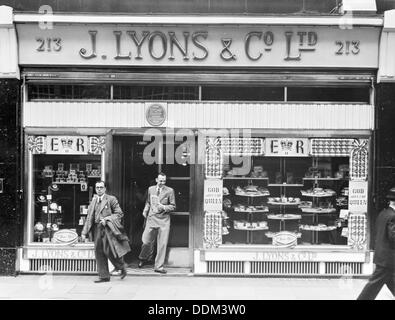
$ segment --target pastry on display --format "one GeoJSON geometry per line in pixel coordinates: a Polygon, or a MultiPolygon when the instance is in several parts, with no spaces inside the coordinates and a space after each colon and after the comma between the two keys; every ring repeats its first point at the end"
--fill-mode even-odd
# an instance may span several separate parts
{"type": "Polygon", "coordinates": [[[300,198],[288,197],[283,196],[281,197],[270,197],[269,196],[267,204],[278,205],[299,205],[300,203],[300,198]]]}
{"type": "Polygon", "coordinates": [[[314,189],[302,190],[301,189],[301,194],[304,196],[320,197],[332,196],[336,195],[336,192],[330,189],[316,188],[312,188],[314,189]]]}
{"type": "Polygon", "coordinates": [[[299,205],[299,208],[311,208],[313,204],[312,201],[301,201],[299,205]]]}
{"type": "Polygon", "coordinates": [[[223,188],[223,195],[229,195],[230,194],[228,188],[224,187],[223,188]]]}
{"type": "Polygon", "coordinates": [[[236,204],[238,205],[234,206],[234,211],[237,212],[267,212],[269,211],[267,206],[260,205],[254,206],[247,206],[240,204],[236,204]]]}
{"type": "Polygon", "coordinates": [[[260,187],[253,185],[249,185],[243,188],[239,186],[238,185],[235,189],[235,193],[236,195],[245,196],[266,196],[270,195],[268,189],[260,187]]]}
{"type": "MultiPolygon", "coordinates": [[[[266,231],[265,236],[269,238],[273,238],[274,237],[284,231],[279,231],[281,232],[267,232],[266,231]]],[[[292,234],[295,234],[293,235],[297,238],[300,238],[301,237],[301,233],[297,232],[292,232],[286,231],[292,234]]]]}
{"type": "Polygon", "coordinates": [[[324,224],[320,224],[316,225],[300,225],[300,227],[298,227],[302,230],[315,231],[331,231],[336,229],[338,227],[336,226],[328,226],[324,224]]]}
{"type": "Polygon", "coordinates": [[[315,207],[313,208],[301,208],[302,212],[307,213],[332,213],[336,212],[336,209],[334,208],[329,208],[315,207]]]}
{"type": "Polygon", "coordinates": [[[261,221],[251,222],[244,220],[235,220],[234,223],[234,229],[239,230],[264,230],[268,229],[267,222],[265,221],[261,221]]]}
{"type": "Polygon", "coordinates": [[[301,219],[301,215],[295,214],[270,214],[269,216],[268,214],[268,219],[275,220],[292,220],[301,219]]]}

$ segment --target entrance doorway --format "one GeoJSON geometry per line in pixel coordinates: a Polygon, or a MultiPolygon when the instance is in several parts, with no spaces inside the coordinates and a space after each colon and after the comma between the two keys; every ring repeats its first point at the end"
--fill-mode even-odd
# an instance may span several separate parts
{"type": "Polygon", "coordinates": [[[137,261],[142,243],[141,238],[144,226],[144,218],[142,214],[147,196],[148,187],[157,184],[155,180],[159,172],[164,172],[167,177],[167,185],[175,190],[176,200],[176,211],[171,213],[171,225],[168,246],[166,264],[170,267],[190,267],[192,263],[191,221],[190,216],[191,211],[190,200],[193,189],[192,178],[194,167],[188,163],[191,151],[186,148],[182,153],[182,141],[171,147],[165,140],[157,145],[156,149],[152,151],[151,141],[143,141],[143,136],[114,136],[113,143],[113,175],[110,179],[112,187],[111,193],[118,197],[121,207],[125,213],[124,220],[125,228],[131,242],[132,252],[125,257],[126,262],[131,263],[137,261]],[[169,150],[181,154],[180,159],[172,161],[169,150]],[[147,157],[151,159],[156,158],[155,163],[150,163],[147,157]]]}

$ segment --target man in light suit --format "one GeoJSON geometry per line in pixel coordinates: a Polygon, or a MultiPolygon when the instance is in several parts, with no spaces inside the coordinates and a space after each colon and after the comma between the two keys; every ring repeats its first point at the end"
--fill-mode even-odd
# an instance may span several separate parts
{"type": "Polygon", "coordinates": [[[126,274],[126,266],[123,259],[123,255],[130,251],[130,247],[126,237],[121,237],[121,234],[116,234],[112,231],[115,224],[121,227],[122,232],[121,224],[123,213],[116,197],[106,194],[105,181],[99,181],[95,183],[96,194],[93,198],[88,208],[88,215],[81,234],[81,236],[84,241],[89,232],[93,232],[94,245],[95,249],[95,255],[99,279],[94,281],[95,283],[106,282],[110,281],[110,275],[108,267],[108,258],[116,269],[121,271],[121,279],[125,278],[126,274]]]}
{"type": "Polygon", "coordinates": [[[154,241],[157,239],[157,252],[155,260],[154,271],[160,273],[165,274],[164,264],[170,228],[170,213],[176,209],[175,194],[173,189],[165,185],[166,183],[166,175],[163,173],[159,173],[156,179],[157,185],[149,187],[148,194],[143,214],[146,219],[145,228],[142,237],[142,242],[143,242],[140,254],[138,267],[141,268],[152,254],[154,241]]]}
{"type": "Polygon", "coordinates": [[[389,207],[381,211],[376,221],[376,235],[374,255],[373,261],[376,266],[374,273],[370,277],[368,282],[356,300],[374,300],[384,285],[385,283],[395,298],[395,188],[391,188],[386,197],[390,202],[389,207]]]}

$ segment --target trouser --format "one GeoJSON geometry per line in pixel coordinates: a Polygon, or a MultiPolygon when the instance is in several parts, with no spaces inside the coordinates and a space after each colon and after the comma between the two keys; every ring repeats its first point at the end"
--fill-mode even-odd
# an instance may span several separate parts
{"type": "Polygon", "coordinates": [[[106,236],[104,227],[99,223],[95,224],[94,231],[95,258],[96,258],[97,268],[98,274],[100,279],[106,279],[110,278],[110,275],[108,265],[108,259],[113,264],[116,269],[121,270],[126,267],[123,258],[115,257],[114,256],[109,245],[107,236],[106,236]]]}
{"type": "Polygon", "coordinates": [[[158,226],[153,226],[147,221],[142,237],[142,242],[143,242],[141,250],[139,257],[140,260],[148,260],[152,255],[154,247],[154,242],[157,238],[157,253],[155,258],[155,262],[154,269],[162,269],[164,266],[167,246],[170,228],[170,220],[164,223],[163,223],[158,226]]]}
{"type": "Polygon", "coordinates": [[[388,268],[378,265],[377,264],[374,272],[369,279],[368,283],[367,283],[358,297],[357,300],[374,300],[382,288],[385,283],[389,289],[395,297],[395,269],[388,268]]]}

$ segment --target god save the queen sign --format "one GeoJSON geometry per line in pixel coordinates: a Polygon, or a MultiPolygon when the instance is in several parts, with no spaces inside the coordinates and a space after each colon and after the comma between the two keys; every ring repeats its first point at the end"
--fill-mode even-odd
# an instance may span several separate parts
{"type": "Polygon", "coordinates": [[[204,181],[204,211],[221,211],[222,209],[223,186],[223,181],[219,179],[210,179],[204,181]]]}

